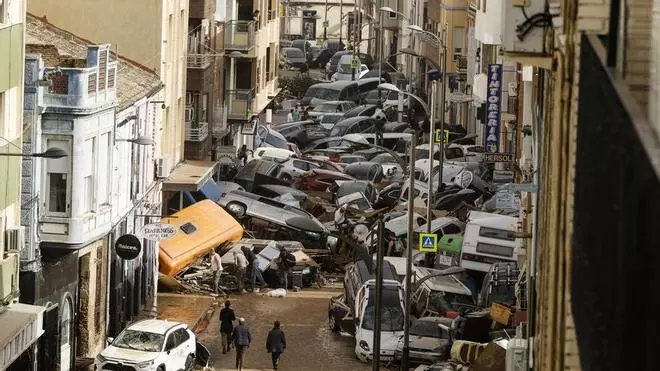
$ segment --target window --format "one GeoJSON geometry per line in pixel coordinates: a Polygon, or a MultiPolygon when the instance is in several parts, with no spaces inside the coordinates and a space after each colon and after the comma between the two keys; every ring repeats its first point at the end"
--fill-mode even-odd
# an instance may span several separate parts
{"type": "Polygon", "coordinates": [[[85,194],[84,205],[84,212],[90,212],[94,210],[94,202],[93,195],[94,189],[92,176],[84,176],[84,190],[85,194]]]}
{"type": "Polygon", "coordinates": [[[305,170],[305,171],[309,170],[309,164],[303,161],[299,161],[295,160],[297,161],[293,161],[293,166],[298,169],[305,170]]]}
{"type": "MultiPolygon", "coordinates": [[[[47,205],[46,212],[59,216],[64,216],[69,210],[68,203],[68,199],[70,164],[71,158],[69,156],[58,159],[46,159],[46,194],[43,202],[47,205]]],[[[47,139],[45,148],[58,148],[70,153],[70,141],[66,140],[47,139]]]]}
{"type": "Polygon", "coordinates": [[[108,184],[110,180],[109,172],[112,167],[111,156],[110,150],[112,146],[112,140],[109,132],[101,135],[99,146],[98,179],[99,180],[97,190],[97,199],[99,204],[109,204],[109,189],[108,184]]]}
{"type": "Polygon", "coordinates": [[[94,170],[96,166],[95,162],[96,160],[96,151],[95,146],[96,142],[96,138],[90,138],[84,142],[81,173],[84,180],[83,187],[84,185],[84,212],[89,212],[95,210],[95,197],[94,174],[94,170]]]}
{"type": "Polygon", "coordinates": [[[454,224],[449,224],[443,228],[443,235],[452,234],[460,234],[461,232],[461,228],[454,224]]]}
{"type": "Polygon", "coordinates": [[[7,10],[9,0],[0,0],[0,24],[4,23],[8,23],[8,8],[7,10]]]}
{"type": "Polygon", "coordinates": [[[396,19],[397,17],[398,5],[398,1],[400,0],[394,0],[389,2],[391,7],[395,12],[389,12],[388,16],[389,16],[390,19],[396,19]]]}
{"type": "Polygon", "coordinates": [[[491,244],[478,242],[477,244],[476,251],[479,253],[494,255],[505,256],[509,257],[513,256],[513,247],[491,244]]]}
{"type": "Polygon", "coordinates": [[[515,236],[514,232],[507,230],[498,229],[485,227],[480,227],[479,232],[479,236],[510,241],[515,241],[515,236]]]}
{"type": "Polygon", "coordinates": [[[201,109],[200,112],[200,121],[204,122],[208,122],[208,99],[209,95],[207,93],[202,95],[201,109]]]}

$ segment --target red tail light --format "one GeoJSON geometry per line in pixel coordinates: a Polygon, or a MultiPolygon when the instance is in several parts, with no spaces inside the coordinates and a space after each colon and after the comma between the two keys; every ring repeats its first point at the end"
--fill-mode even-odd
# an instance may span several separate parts
{"type": "Polygon", "coordinates": [[[330,157],[330,161],[335,162],[339,162],[340,160],[340,159],[339,155],[336,154],[332,154],[330,157]]]}
{"type": "Polygon", "coordinates": [[[456,311],[447,311],[445,315],[446,318],[453,319],[457,318],[458,314],[456,311]]]}

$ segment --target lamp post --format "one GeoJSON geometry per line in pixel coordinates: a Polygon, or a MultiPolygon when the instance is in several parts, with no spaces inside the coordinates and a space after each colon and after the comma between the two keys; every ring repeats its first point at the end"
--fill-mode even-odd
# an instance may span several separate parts
{"type": "Polygon", "coordinates": [[[405,289],[406,287],[404,322],[404,338],[403,353],[401,367],[401,371],[408,371],[409,353],[409,346],[410,340],[409,338],[411,317],[410,319],[412,293],[410,289],[412,284],[411,280],[412,264],[412,251],[414,243],[414,238],[413,234],[414,226],[413,214],[414,206],[414,197],[413,196],[414,182],[415,145],[417,141],[417,135],[414,131],[410,145],[409,185],[408,200],[408,220],[407,237],[408,241],[406,262],[405,289]]]}
{"type": "MultiPolygon", "coordinates": [[[[409,25],[408,28],[412,31],[421,33],[431,38],[437,44],[438,50],[438,63],[442,69],[441,74],[443,85],[442,85],[440,110],[442,142],[440,146],[440,162],[439,175],[438,190],[442,192],[443,184],[442,177],[443,179],[444,151],[444,142],[449,138],[444,138],[445,116],[444,112],[445,110],[446,92],[447,88],[447,58],[446,35],[446,24],[443,30],[442,38],[430,32],[426,31],[418,25],[409,25]]],[[[435,93],[437,87],[435,85],[431,93],[435,93]]],[[[435,123],[431,121],[432,129],[435,123]]],[[[430,159],[432,156],[432,151],[430,151],[430,159]]],[[[433,106],[433,110],[435,110],[435,106],[433,106]]],[[[432,142],[432,137],[430,141],[432,142]]]]}
{"type": "Polygon", "coordinates": [[[124,142],[128,142],[139,145],[143,146],[152,145],[154,144],[154,142],[151,138],[144,136],[139,136],[139,137],[128,139],[121,139],[119,138],[115,140],[118,142],[122,141],[124,142]]]}
{"type": "Polygon", "coordinates": [[[54,147],[50,147],[46,151],[38,153],[27,154],[19,153],[0,153],[0,156],[7,157],[31,157],[36,158],[57,159],[62,158],[68,156],[68,153],[62,149],[54,147]]]}

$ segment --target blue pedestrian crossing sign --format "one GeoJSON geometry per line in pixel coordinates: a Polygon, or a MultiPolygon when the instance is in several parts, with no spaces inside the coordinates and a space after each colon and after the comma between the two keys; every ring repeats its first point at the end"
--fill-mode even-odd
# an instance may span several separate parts
{"type": "Polygon", "coordinates": [[[435,131],[435,143],[448,143],[449,139],[449,130],[442,130],[438,129],[436,130],[435,131]]]}
{"type": "Polygon", "coordinates": [[[419,236],[419,252],[437,252],[438,250],[437,243],[438,239],[437,238],[437,234],[431,234],[421,233],[419,236]]]}

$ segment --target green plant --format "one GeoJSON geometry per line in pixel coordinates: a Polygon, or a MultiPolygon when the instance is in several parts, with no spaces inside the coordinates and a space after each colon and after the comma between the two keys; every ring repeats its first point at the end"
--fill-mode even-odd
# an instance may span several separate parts
{"type": "Polygon", "coordinates": [[[302,73],[292,76],[278,76],[278,85],[281,89],[289,94],[294,96],[299,99],[303,97],[308,88],[315,83],[315,80],[306,73],[302,73]]]}

